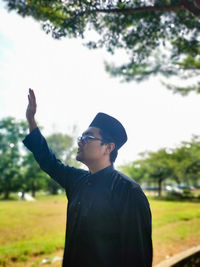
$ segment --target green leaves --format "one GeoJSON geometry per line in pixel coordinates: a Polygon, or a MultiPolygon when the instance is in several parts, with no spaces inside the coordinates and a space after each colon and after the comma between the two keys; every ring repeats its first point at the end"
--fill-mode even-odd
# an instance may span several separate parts
{"type": "MultiPolygon", "coordinates": [[[[26,150],[24,152],[22,141],[26,135],[28,127],[27,123],[24,121],[18,121],[12,117],[8,117],[0,120],[0,194],[3,193],[5,198],[9,198],[9,194],[12,192],[16,192],[20,191],[24,192],[31,191],[33,196],[35,195],[36,191],[41,189],[46,190],[48,189],[55,194],[60,187],[54,182],[49,182],[50,178],[41,170],[39,166],[36,162],[32,154],[26,150]]],[[[68,135],[64,135],[60,133],[50,135],[47,139],[50,146],[55,152],[58,158],[60,158],[64,163],[71,164],[75,162],[76,151],[74,147],[74,138],[68,135]]]]}
{"type": "Polygon", "coordinates": [[[141,153],[142,159],[136,161],[126,165],[120,167],[123,171],[133,179],[141,183],[146,183],[148,184],[157,183],[160,189],[160,194],[162,183],[165,181],[176,183],[184,183],[182,184],[197,186],[200,182],[200,136],[194,136],[190,142],[182,142],[177,148],[169,149],[164,148],[159,150],[155,152],[151,152],[141,153]]]}
{"type": "MultiPolygon", "coordinates": [[[[124,49],[129,56],[129,62],[125,63],[118,67],[109,63],[106,64],[106,70],[113,76],[121,76],[124,81],[141,81],[153,75],[159,74],[169,77],[177,74],[182,80],[184,71],[184,76],[191,77],[191,69],[197,71],[197,76],[200,76],[199,64],[198,59],[200,43],[200,20],[199,22],[200,11],[194,1],[186,0],[182,1],[172,0],[156,0],[151,3],[139,0],[135,1],[107,1],[83,0],[79,1],[75,0],[66,1],[48,0],[30,0],[26,1],[12,0],[4,0],[7,4],[8,10],[15,10],[22,16],[31,16],[40,22],[44,31],[48,34],[51,33],[53,38],[59,39],[63,37],[83,37],[89,28],[95,30],[99,35],[99,41],[92,40],[87,44],[90,49],[105,47],[108,52],[113,54],[119,49],[124,49]],[[168,61],[167,68],[164,58],[167,50],[168,61]],[[189,65],[186,58],[195,58],[189,65]],[[155,50],[160,59],[159,62],[155,56],[155,50]],[[163,44],[168,45],[164,47],[163,44]]],[[[186,85],[184,91],[182,87],[174,87],[174,91],[186,94],[193,90],[190,86],[188,90],[186,85]]],[[[193,89],[197,92],[200,90],[193,89]]]]}
{"type": "Polygon", "coordinates": [[[4,198],[8,198],[11,191],[16,192],[20,188],[19,181],[21,176],[20,171],[21,166],[20,163],[21,162],[20,147],[21,140],[24,136],[27,128],[27,124],[23,121],[17,121],[11,117],[0,120],[0,174],[1,172],[0,179],[0,192],[4,194],[4,198]]]}

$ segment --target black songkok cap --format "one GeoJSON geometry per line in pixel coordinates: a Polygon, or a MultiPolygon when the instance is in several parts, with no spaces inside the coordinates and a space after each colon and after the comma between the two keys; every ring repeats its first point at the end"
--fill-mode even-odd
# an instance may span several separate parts
{"type": "Polygon", "coordinates": [[[127,135],[125,130],[122,124],[116,119],[104,113],[98,113],[93,120],[89,126],[90,127],[95,127],[99,128],[109,135],[113,140],[113,141],[116,145],[118,149],[127,141],[127,135]]]}

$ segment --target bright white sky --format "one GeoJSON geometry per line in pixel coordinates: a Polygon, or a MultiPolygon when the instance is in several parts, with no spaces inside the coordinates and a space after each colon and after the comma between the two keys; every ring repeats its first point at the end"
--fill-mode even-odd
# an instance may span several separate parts
{"type": "MultiPolygon", "coordinates": [[[[120,150],[116,165],[139,159],[138,153],[147,150],[155,150],[165,147],[174,147],[182,141],[190,140],[193,134],[200,134],[200,96],[195,94],[184,97],[173,94],[162,86],[158,78],[153,78],[145,82],[138,84],[134,82],[130,83],[120,83],[118,79],[112,78],[105,72],[103,63],[107,58],[115,59],[102,50],[91,51],[82,45],[83,40],[72,39],[54,40],[43,32],[39,23],[29,18],[24,19],[12,12],[10,13],[4,8],[5,4],[0,0],[0,119],[7,116],[13,116],[19,119],[25,119],[25,113],[27,102],[27,95],[29,86],[35,90],[38,104],[37,121],[44,127],[43,132],[44,136],[55,131],[66,133],[71,133],[74,125],[77,125],[76,136],[80,135],[88,126],[91,121],[98,112],[105,112],[119,119],[126,128],[129,140],[120,150]]],[[[123,61],[122,55],[119,60],[123,61]]]]}

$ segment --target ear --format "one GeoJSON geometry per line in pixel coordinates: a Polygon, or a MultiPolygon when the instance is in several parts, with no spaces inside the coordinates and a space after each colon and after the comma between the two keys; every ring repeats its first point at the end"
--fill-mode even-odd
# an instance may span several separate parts
{"type": "Polygon", "coordinates": [[[109,155],[115,148],[115,144],[113,143],[109,143],[107,144],[106,145],[106,151],[109,155]]]}

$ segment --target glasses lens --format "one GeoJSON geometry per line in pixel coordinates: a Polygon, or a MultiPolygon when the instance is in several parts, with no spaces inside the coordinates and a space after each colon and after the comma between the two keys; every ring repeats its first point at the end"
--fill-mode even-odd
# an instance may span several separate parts
{"type": "Polygon", "coordinates": [[[77,138],[77,142],[81,142],[82,144],[86,144],[88,141],[87,136],[81,136],[77,138]]]}
{"type": "Polygon", "coordinates": [[[104,141],[101,139],[93,136],[83,135],[85,136],[81,136],[77,138],[77,142],[81,142],[82,144],[86,144],[87,143],[91,140],[97,140],[104,141]]]}
{"type": "Polygon", "coordinates": [[[77,138],[77,142],[82,142],[83,141],[81,136],[80,136],[77,138]]]}

